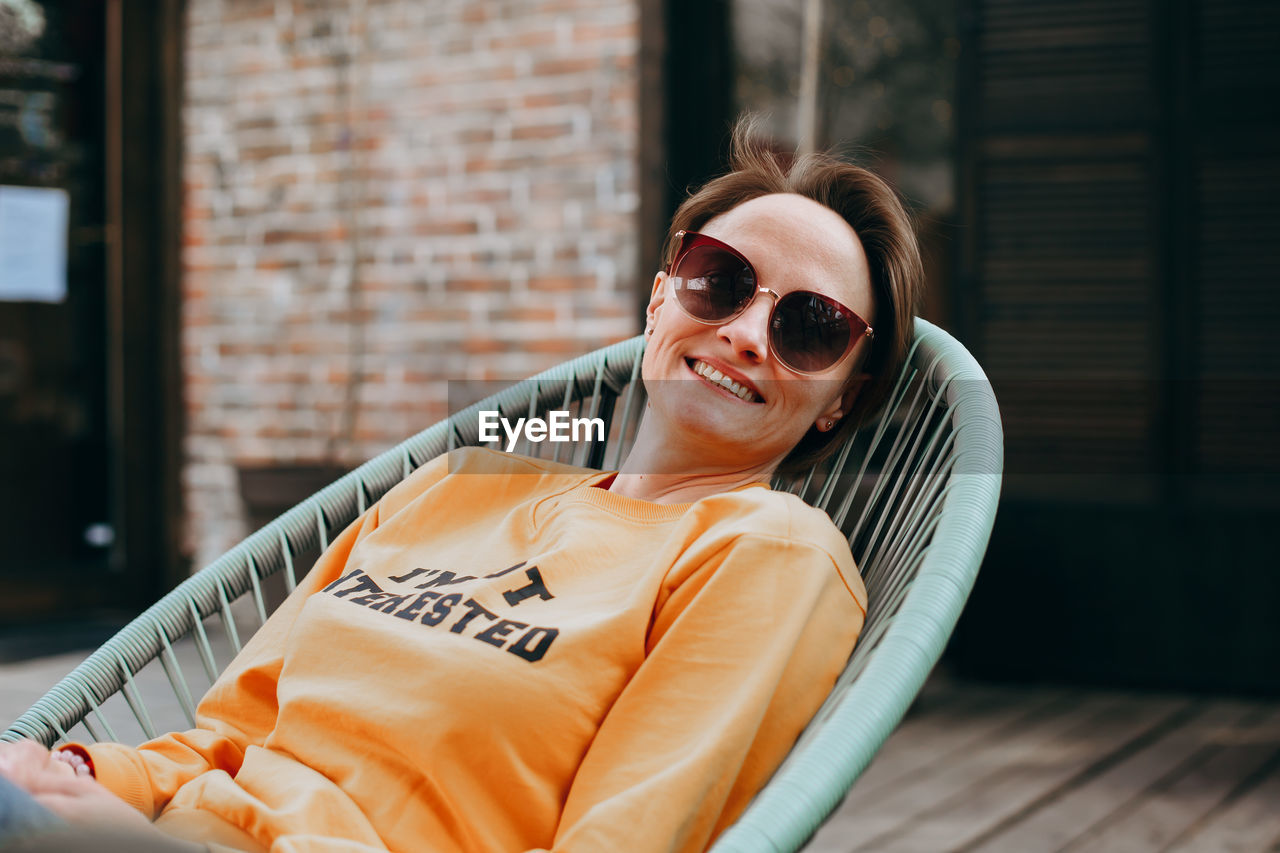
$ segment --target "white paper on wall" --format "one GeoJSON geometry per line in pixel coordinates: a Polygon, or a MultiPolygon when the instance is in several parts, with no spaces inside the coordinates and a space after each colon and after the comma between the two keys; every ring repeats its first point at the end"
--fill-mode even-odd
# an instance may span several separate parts
{"type": "Polygon", "coordinates": [[[9,186],[0,186],[0,301],[62,302],[66,297],[67,281],[66,275],[69,210],[69,194],[61,189],[9,186]]]}

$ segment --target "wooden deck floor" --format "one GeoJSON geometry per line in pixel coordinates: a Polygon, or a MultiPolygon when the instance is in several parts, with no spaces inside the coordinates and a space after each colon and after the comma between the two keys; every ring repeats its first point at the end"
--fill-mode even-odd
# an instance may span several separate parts
{"type": "Polygon", "coordinates": [[[936,678],[837,811],[806,848],[807,853],[938,853],[942,851],[1033,853],[1040,851],[1180,851],[1280,851],[1280,703],[1080,689],[992,687],[936,678]]]}

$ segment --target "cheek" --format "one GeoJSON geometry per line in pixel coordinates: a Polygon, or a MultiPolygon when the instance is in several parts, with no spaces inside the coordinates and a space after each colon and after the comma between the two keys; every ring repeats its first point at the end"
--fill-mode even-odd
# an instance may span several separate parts
{"type": "Polygon", "coordinates": [[[656,363],[677,359],[677,352],[708,327],[686,320],[681,316],[667,315],[661,316],[655,321],[653,334],[648,339],[646,351],[646,362],[649,354],[653,353],[656,363]]]}
{"type": "Polygon", "coordinates": [[[833,380],[811,378],[800,380],[801,386],[796,389],[795,397],[798,408],[806,412],[816,413],[826,409],[830,402],[838,396],[839,383],[833,380]]]}
{"type": "Polygon", "coordinates": [[[646,389],[652,389],[652,382],[671,378],[678,356],[673,346],[675,339],[667,328],[655,328],[654,334],[647,339],[646,345],[641,364],[640,377],[646,384],[646,389]]]}
{"type": "Polygon", "coordinates": [[[647,344],[642,358],[640,374],[641,381],[645,384],[646,390],[649,390],[649,383],[654,380],[654,353],[655,351],[653,339],[650,339],[647,344]]]}

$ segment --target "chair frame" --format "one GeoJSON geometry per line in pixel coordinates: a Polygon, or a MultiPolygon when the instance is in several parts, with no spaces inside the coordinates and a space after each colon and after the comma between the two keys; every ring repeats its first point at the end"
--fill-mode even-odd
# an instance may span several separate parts
{"type": "MultiPolygon", "coordinates": [[[[973,357],[947,333],[917,317],[909,359],[880,418],[860,428],[831,459],[793,480],[775,480],[774,487],[791,491],[827,512],[846,534],[867,587],[870,605],[861,637],[844,673],[781,767],[736,822],[711,847],[714,852],[798,850],[832,812],[905,713],[941,655],[971,589],[988,541],[1000,492],[1004,445],[998,408],[987,379],[973,357]]],[[[288,592],[296,586],[295,556],[315,547],[326,548],[330,538],[418,466],[453,447],[478,444],[478,411],[497,409],[504,417],[531,416],[558,406],[611,423],[611,440],[573,446],[570,461],[590,467],[618,467],[643,409],[643,387],[638,378],[644,338],[636,337],[555,367],[458,412],[368,462],[280,516],[171,591],[100,647],[10,726],[0,739],[30,738],[51,746],[81,722],[94,739],[117,739],[101,705],[120,692],[147,738],[158,734],[133,676],[158,658],[187,719],[194,726],[195,705],[172,644],[192,635],[210,681],[218,674],[204,620],[219,613],[234,652],[241,646],[230,602],[251,595],[260,623],[269,615],[263,580],[282,570],[288,592]],[[623,402],[621,418],[613,418],[619,396],[623,402]]]]}

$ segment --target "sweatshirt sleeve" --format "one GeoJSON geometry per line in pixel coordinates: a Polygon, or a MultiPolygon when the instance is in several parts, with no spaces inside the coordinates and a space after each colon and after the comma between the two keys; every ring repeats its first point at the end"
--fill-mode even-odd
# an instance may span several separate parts
{"type": "Polygon", "coordinates": [[[197,707],[197,729],[163,735],[136,748],[110,742],[84,746],[90,756],[98,781],[153,820],[183,784],[212,769],[236,775],[248,746],[263,743],[274,727],[278,711],[276,690],[288,635],[307,598],[342,576],[352,549],[399,507],[444,476],[449,465],[443,456],[426,465],[387,494],[334,540],[293,592],[254,635],[211,688],[197,707]]]}
{"type": "Polygon", "coordinates": [[[861,629],[865,611],[861,582],[846,554],[846,572],[825,550],[807,543],[753,534],[742,536],[682,579],[658,610],[650,634],[646,659],[607,715],[572,782],[553,850],[701,851],[737,817],[776,768],[834,684],[861,629]]]}

